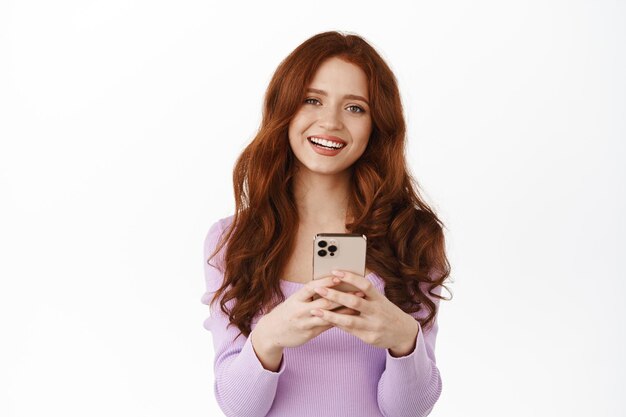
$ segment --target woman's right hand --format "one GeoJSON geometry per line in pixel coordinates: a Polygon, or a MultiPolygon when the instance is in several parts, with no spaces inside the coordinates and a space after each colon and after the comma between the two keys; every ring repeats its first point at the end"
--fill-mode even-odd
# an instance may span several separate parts
{"type": "MultiPolygon", "coordinates": [[[[264,339],[273,346],[282,348],[299,346],[314,338],[334,326],[326,321],[309,313],[314,309],[320,309],[330,310],[340,306],[335,312],[342,314],[355,315],[359,312],[322,297],[312,301],[313,296],[318,294],[313,289],[320,287],[331,287],[338,284],[333,281],[333,276],[310,281],[268,313],[261,317],[255,328],[256,334],[262,333],[264,339]]],[[[363,293],[356,291],[351,293],[363,298],[363,293]]]]}

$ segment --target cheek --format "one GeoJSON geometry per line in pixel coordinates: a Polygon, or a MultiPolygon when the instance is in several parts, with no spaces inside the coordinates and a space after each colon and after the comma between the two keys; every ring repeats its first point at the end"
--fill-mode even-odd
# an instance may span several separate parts
{"type": "Polygon", "coordinates": [[[290,122],[288,128],[288,132],[290,139],[294,139],[300,135],[301,131],[301,122],[299,118],[298,117],[294,117],[290,122]]]}
{"type": "Polygon", "coordinates": [[[371,134],[371,129],[370,125],[366,125],[368,126],[360,126],[360,127],[357,134],[358,140],[362,147],[366,147],[369,140],[369,138],[371,134]]]}
{"type": "Polygon", "coordinates": [[[301,114],[296,114],[292,119],[289,125],[289,133],[290,137],[296,137],[300,136],[305,129],[307,122],[306,117],[301,114]]]}

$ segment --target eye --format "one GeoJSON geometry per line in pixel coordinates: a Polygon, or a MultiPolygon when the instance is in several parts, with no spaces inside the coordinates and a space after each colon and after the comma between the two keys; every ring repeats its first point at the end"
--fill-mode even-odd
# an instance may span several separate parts
{"type": "Polygon", "coordinates": [[[363,113],[366,111],[360,107],[355,105],[352,105],[347,108],[355,108],[359,110],[360,111],[356,111],[356,113],[363,113]]]}
{"type": "MultiPolygon", "coordinates": [[[[357,113],[365,113],[365,110],[359,106],[355,105],[348,106],[349,110],[350,108],[354,108],[358,109],[350,112],[357,113]]],[[[314,98],[307,98],[303,101],[307,104],[315,104],[311,102],[315,102],[320,103],[318,99],[314,98]]]]}

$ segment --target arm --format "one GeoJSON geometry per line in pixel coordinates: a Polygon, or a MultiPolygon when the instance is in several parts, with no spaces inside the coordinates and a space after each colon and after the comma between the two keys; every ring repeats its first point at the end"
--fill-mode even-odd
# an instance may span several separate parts
{"type": "Polygon", "coordinates": [[[264,319],[262,317],[255,328],[251,333],[249,337],[250,339],[257,357],[264,368],[273,372],[277,372],[281,369],[283,354],[283,348],[266,343],[270,338],[265,334],[260,326],[260,321],[264,319]]]}
{"type": "MultiPolygon", "coordinates": [[[[434,350],[438,328],[437,316],[435,316],[434,325],[425,332],[416,320],[417,330],[413,349],[406,349],[409,353],[403,356],[394,355],[404,353],[405,349],[395,353],[386,348],[386,362],[385,369],[378,383],[378,404],[383,415],[388,416],[426,417],[430,413],[440,396],[442,389],[442,382],[436,363],[434,350]]],[[[426,314],[421,312],[410,314],[414,318],[426,314]]],[[[431,297],[435,304],[439,306],[439,299],[431,297]]],[[[442,287],[438,287],[434,292],[440,295],[442,287]]]]}
{"type": "MultiPolygon", "coordinates": [[[[215,357],[214,362],[214,394],[221,409],[228,416],[265,416],[271,407],[275,396],[279,377],[283,373],[285,366],[284,360],[280,361],[280,366],[274,371],[266,369],[262,363],[275,364],[278,353],[274,349],[252,343],[258,326],[254,328],[248,339],[241,335],[235,340],[240,330],[233,325],[227,327],[229,320],[227,315],[221,311],[218,300],[210,309],[211,316],[204,321],[204,327],[212,333],[215,357]]],[[[200,302],[209,305],[214,292],[220,287],[223,279],[223,273],[205,261],[215,248],[222,231],[219,221],[212,225],[205,239],[204,248],[204,265],[206,290],[200,302]]],[[[221,252],[210,261],[214,265],[219,265],[221,252]]],[[[231,307],[234,300],[230,300],[226,307],[231,307]]],[[[283,356],[281,350],[279,358],[283,356]]]]}

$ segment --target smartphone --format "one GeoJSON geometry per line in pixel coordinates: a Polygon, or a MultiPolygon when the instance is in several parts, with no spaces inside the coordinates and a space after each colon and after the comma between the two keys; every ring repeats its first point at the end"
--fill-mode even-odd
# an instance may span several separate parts
{"type": "MultiPolygon", "coordinates": [[[[340,270],[352,272],[364,276],[365,274],[367,239],[365,234],[341,233],[319,233],[315,235],[313,245],[313,279],[319,279],[332,275],[331,270],[340,270]]],[[[360,290],[358,288],[348,283],[342,282],[332,287],[332,288],[339,291],[350,292],[355,292],[360,290]]],[[[313,299],[321,298],[318,294],[314,294],[313,299]]]]}

